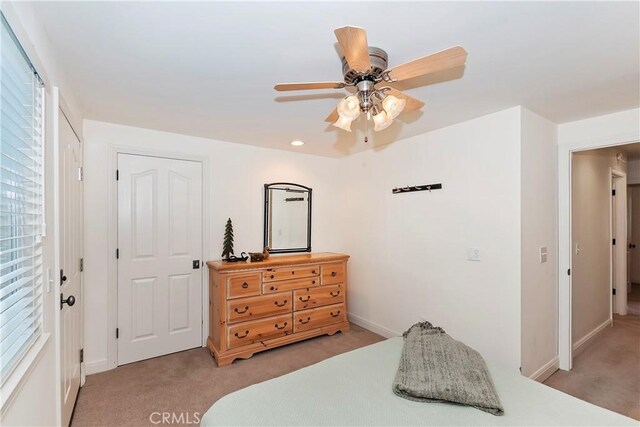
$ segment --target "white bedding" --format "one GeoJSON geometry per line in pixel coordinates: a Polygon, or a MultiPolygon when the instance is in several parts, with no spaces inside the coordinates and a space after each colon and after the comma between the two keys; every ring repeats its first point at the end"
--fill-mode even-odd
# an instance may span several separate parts
{"type": "Polygon", "coordinates": [[[494,416],[473,408],[441,403],[423,403],[406,400],[393,394],[391,386],[398,366],[403,343],[402,337],[388,340],[341,355],[274,379],[232,393],[217,401],[202,418],[201,426],[269,425],[276,426],[311,425],[421,425],[429,426],[476,425],[572,425],[640,426],[640,422],[595,406],[531,380],[509,370],[488,364],[505,412],[504,416],[494,416]]]}

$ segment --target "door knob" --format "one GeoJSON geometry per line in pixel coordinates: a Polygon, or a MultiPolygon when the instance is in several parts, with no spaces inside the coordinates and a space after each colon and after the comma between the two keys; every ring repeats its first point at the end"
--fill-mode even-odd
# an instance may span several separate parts
{"type": "Polygon", "coordinates": [[[632,243],[630,243],[629,246],[630,249],[635,249],[636,247],[636,245],[632,243]]]}
{"type": "Polygon", "coordinates": [[[74,296],[72,295],[71,295],[66,299],[65,300],[63,294],[60,294],[60,309],[62,309],[65,303],[70,307],[74,305],[76,301],[74,296]]]}

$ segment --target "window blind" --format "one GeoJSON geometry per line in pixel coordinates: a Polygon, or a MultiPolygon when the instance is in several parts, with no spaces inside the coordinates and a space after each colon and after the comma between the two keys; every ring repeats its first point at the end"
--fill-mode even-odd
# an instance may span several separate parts
{"type": "Polygon", "coordinates": [[[43,186],[43,104],[44,90],[42,82],[17,40],[6,20],[2,14],[0,69],[0,249],[0,381],[4,382],[24,355],[42,332],[42,300],[43,266],[42,239],[44,217],[43,186]]]}

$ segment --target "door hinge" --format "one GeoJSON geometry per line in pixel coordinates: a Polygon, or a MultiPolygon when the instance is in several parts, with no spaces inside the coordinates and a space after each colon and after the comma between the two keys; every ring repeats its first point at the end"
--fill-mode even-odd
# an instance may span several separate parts
{"type": "Polygon", "coordinates": [[[616,245],[616,239],[614,239],[616,238],[612,239],[612,245],[616,245]]]}
{"type": "Polygon", "coordinates": [[[570,277],[571,273],[571,269],[569,268],[567,271],[567,275],[569,275],[570,277]]]}
{"type": "Polygon", "coordinates": [[[116,249],[116,259],[119,259],[119,249],[116,249]]]}
{"type": "Polygon", "coordinates": [[[120,170],[116,169],[116,181],[120,180],[119,179],[119,171],[120,170]]]}
{"type": "Polygon", "coordinates": [[[120,338],[119,337],[119,328],[116,328],[116,339],[120,338]]]}
{"type": "Polygon", "coordinates": [[[616,195],[616,191],[614,188],[612,191],[612,196],[615,196],[616,195]]]}
{"type": "Polygon", "coordinates": [[[612,290],[612,295],[616,295],[616,290],[614,287],[612,290]]]}
{"type": "Polygon", "coordinates": [[[83,363],[84,359],[84,353],[83,349],[80,349],[80,363],[83,363]]]}
{"type": "Polygon", "coordinates": [[[79,181],[83,181],[84,180],[84,176],[83,167],[79,167],[78,170],[78,179],[79,181]]]}
{"type": "Polygon", "coordinates": [[[80,272],[83,272],[84,268],[84,263],[83,258],[80,258],[79,263],[79,268],[80,272]]]}

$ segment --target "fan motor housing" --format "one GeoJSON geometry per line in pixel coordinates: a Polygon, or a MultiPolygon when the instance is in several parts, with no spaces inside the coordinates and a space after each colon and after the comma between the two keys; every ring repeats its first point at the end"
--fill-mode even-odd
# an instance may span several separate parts
{"type": "Polygon", "coordinates": [[[342,58],[344,81],[346,84],[350,85],[355,83],[363,78],[369,77],[374,80],[378,79],[387,68],[388,62],[388,55],[384,50],[376,47],[368,47],[371,66],[371,72],[366,74],[360,73],[350,68],[345,57],[342,58]]]}

